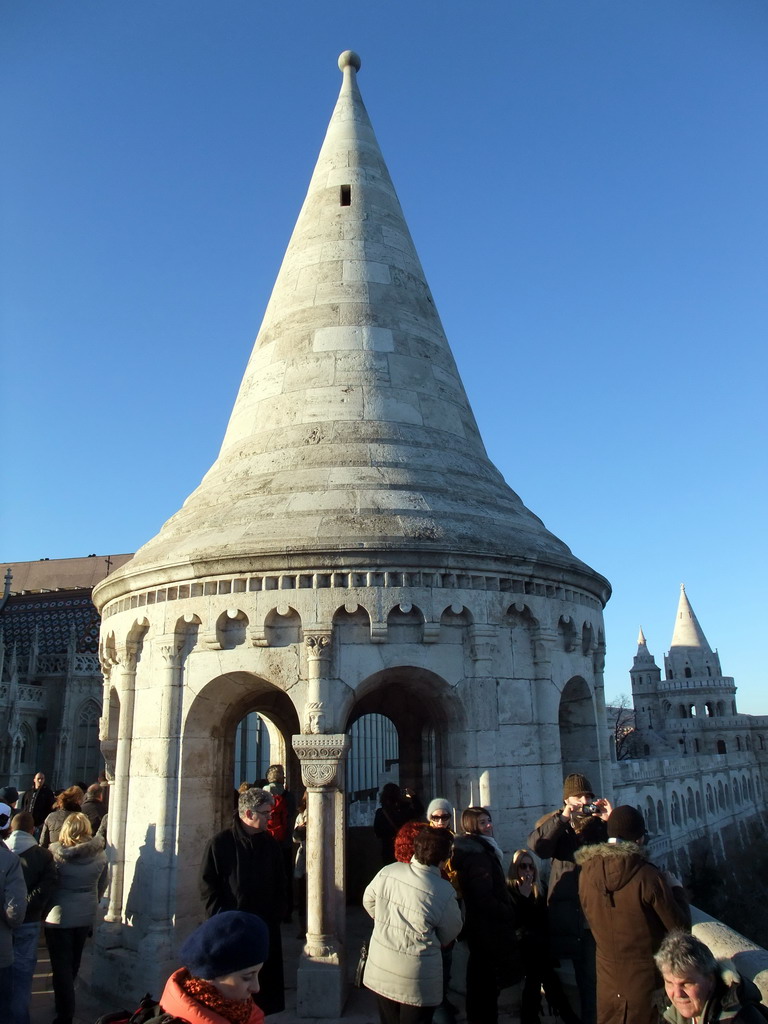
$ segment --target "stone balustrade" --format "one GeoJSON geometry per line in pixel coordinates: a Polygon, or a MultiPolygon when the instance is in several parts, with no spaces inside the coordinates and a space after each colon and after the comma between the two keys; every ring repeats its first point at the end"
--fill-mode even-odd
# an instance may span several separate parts
{"type": "Polygon", "coordinates": [[[716,958],[730,958],[741,975],[750,978],[760,990],[763,1003],[768,1004],[768,951],[727,926],[723,922],[711,917],[697,908],[691,907],[694,935],[708,946],[716,958]]]}

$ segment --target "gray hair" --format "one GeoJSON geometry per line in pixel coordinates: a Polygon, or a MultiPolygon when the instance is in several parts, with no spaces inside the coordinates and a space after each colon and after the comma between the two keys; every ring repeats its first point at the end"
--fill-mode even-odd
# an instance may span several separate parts
{"type": "Polygon", "coordinates": [[[253,787],[240,794],[238,801],[238,813],[240,817],[244,816],[247,810],[255,811],[257,808],[266,804],[273,806],[275,802],[272,794],[258,787],[253,787]]]}
{"type": "Polygon", "coordinates": [[[686,976],[693,969],[703,976],[716,977],[718,972],[718,964],[710,949],[692,934],[675,929],[667,934],[654,958],[656,965],[660,972],[680,977],[686,976]]]}

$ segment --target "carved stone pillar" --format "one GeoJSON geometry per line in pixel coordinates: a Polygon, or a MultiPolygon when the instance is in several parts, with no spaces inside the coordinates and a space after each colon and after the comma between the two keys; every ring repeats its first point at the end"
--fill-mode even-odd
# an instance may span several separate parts
{"type": "Polygon", "coordinates": [[[346,995],[344,951],[345,914],[344,857],[345,814],[344,799],[344,765],[350,741],[345,734],[311,734],[293,736],[293,746],[302,766],[302,778],[308,794],[307,809],[307,937],[297,977],[297,1014],[302,1017],[337,1017],[341,1015],[346,995]]]}
{"type": "Polygon", "coordinates": [[[150,931],[162,933],[161,950],[155,949],[155,953],[166,952],[165,941],[170,939],[169,930],[173,915],[172,897],[175,890],[175,858],[180,746],[180,725],[182,688],[183,638],[174,634],[158,638],[155,649],[161,659],[161,669],[157,674],[161,696],[159,731],[158,778],[161,784],[155,835],[156,861],[152,875],[151,920],[150,931]]]}
{"type": "Polygon", "coordinates": [[[117,737],[114,784],[110,793],[108,828],[108,841],[112,858],[109,905],[105,918],[106,923],[116,926],[106,931],[120,932],[122,920],[127,816],[132,736],[133,728],[138,643],[128,642],[117,649],[113,671],[119,668],[117,687],[120,704],[117,737]]]}
{"type": "Polygon", "coordinates": [[[318,630],[307,630],[304,640],[307,656],[307,676],[308,680],[307,701],[303,726],[306,732],[312,734],[324,734],[328,726],[328,715],[331,710],[328,705],[329,693],[329,680],[331,660],[331,633],[318,630]]]}

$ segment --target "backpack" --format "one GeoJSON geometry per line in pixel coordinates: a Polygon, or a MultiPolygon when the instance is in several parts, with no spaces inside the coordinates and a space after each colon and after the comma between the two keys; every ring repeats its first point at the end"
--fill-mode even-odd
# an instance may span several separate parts
{"type": "Polygon", "coordinates": [[[124,1009],[111,1012],[103,1015],[98,1018],[95,1024],[151,1024],[188,1024],[182,1019],[163,1012],[159,1004],[147,993],[141,1000],[138,1007],[133,1011],[124,1009]]]}

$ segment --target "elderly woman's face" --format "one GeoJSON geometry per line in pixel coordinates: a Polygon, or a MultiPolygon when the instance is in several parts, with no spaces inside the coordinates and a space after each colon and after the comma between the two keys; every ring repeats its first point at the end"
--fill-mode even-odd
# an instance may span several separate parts
{"type": "Polygon", "coordinates": [[[221,976],[213,979],[213,983],[224,997],[232,1000],[243,1001],[258,993],[260,989],[258,977],[263,964],[261,963],[225,976],[221,976]]]}
{"type": "Polygon", "coordinates": [[[714,988],[714,978],[703,974],[692,968],[684,974],[663,973],[663,978],[667,995],[673,1005],[683,1018],[699,1017],[714,988]]]}

